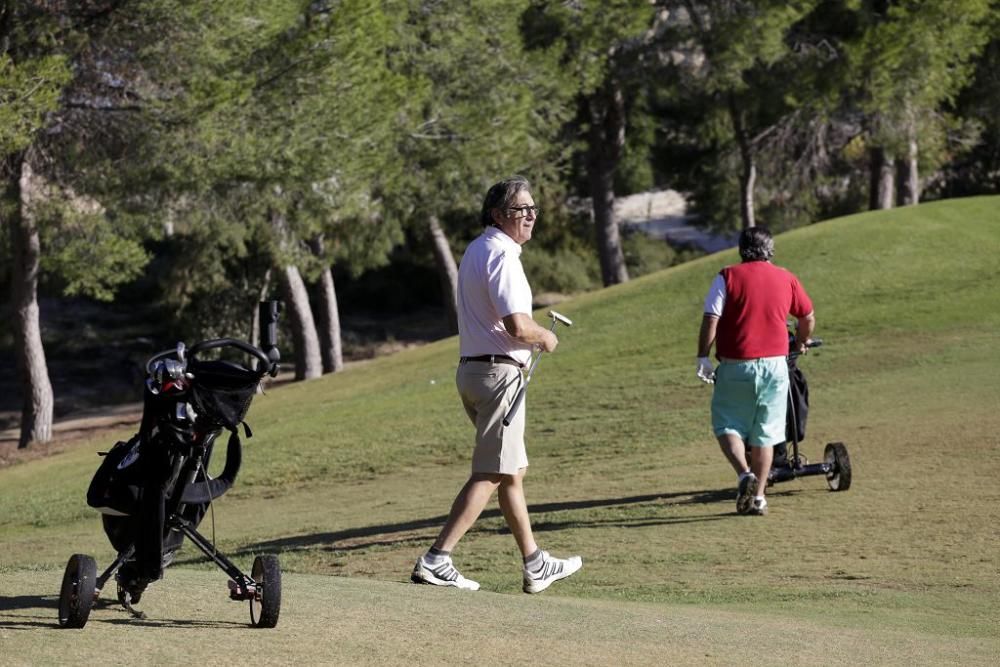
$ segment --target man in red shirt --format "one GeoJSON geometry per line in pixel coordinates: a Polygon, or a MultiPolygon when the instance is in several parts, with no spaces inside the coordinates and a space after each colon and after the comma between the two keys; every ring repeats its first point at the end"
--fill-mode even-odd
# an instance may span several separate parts
{"type": "Polygon", "coordinates": [[[794,274],[771,263],[774,252],[773,238],[765,227],[754,227],[743,230],[738,241],[742,264],[726,267],[715,277],[706,299],[698,343],[698,377],[707,383],[715,383],[712,402],[712,425],[721,448],[738,475],[737,513],[763,515],[767,513],[765,493],[775,445],[785,442],[787,400],[789,385],[786,357],[789,351],[786,319],[790,314],[799,321],[793,347],[803,354],[816,325],[812,302],[794,274]],[[715,370],[708,355],[714,343],[720,366],[715,370]],[[748,466],[745,452],[747,443],[751,449],[751,460],[748,466]]]}

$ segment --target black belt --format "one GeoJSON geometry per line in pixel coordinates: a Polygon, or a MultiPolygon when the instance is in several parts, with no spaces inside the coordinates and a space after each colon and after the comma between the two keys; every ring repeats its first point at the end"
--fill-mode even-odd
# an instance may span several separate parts
{"type": "Polygon", "coordinates": [[[460,357],[460,363],[473,362],[487,362],[493,364],[508,364],[523,368],[523,364],[509,356],[505,355],[479,355],[481,356],[460,357]]]}

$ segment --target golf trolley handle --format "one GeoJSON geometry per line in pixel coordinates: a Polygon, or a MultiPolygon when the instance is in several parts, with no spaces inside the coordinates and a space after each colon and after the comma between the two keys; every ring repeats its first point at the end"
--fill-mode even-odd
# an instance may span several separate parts
{"type": "Polygon", "coordinates": [[[264,351],[248,343],[237,339],[224,338],[206,341],[196,344],[190,348],[189,353],[190,358],[194,359],[198,353],[212,349],[227,347],[234,347],[257,358],[261,363],[260,371],[261,375],[270,372],[273,362],[264,351]]]}
{"type": "Polygon", "coordinates": [[[206,341],[197,344],[190,348],[185,348],[183,343],[179,342],[176,348],[165,350],[155,354],[146,363],[146,373],[150,375],[156,362],[168,358],[174,358],[186,365],[187,359],[194,359],[199,352],[224,347],[234,347],[255,357],[262,362],[260,373],[264,375],[272,371],[275,364],[264,351],[241,340],[226,338],[206,341]]]}
{"type": "MultiPolygon", "coordinates": [[[[814,339],[811,339],[806,345],[807,348],[814,348],[819,347],[823,345],[823,340],[818,338],[814,339]]],[[[799,356],[804,353],[798,351],[794,351],[789,353],[788,357],[791,359],[797,358],[799,356]]]]}

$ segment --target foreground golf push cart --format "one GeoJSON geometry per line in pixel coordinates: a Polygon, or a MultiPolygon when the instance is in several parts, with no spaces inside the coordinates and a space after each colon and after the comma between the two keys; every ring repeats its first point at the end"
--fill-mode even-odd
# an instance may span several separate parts
{"type": "MultiPolygon", "coordinates": [[[[808,476],[824,475],[831,491],[845,491],[850,488],[852,472],[851,463],[846,446],[841,442],[831,442],[825,446],[823,462],[811,463],[799,450],[799,444],[805,436],[805,427],[808,414],[809,392],[805,376],[797,364],[800,354],[791,347],[795,340],[794,333],[789,331],[790,352],[787,358],[789,374],[789,392],[786,422],[786,443],[775,446],[773,463],[768,478],[768,485],[808,476]]],[[[807,345],[811,348],[822,346],[822,340],[814,339],[807,345]]]]}
{"type": "Polygon", "coordinates": [[[258,555],[248,577],[195,529],[213,500],[224,494],[234,483],[241,464],[240,426],[250,438],[250,430],[243,420],[264,375],[276,375],[280,356],[276,346],[278,302],[260,303],[262,349],[239,340],[225,338],[201,342],[188,349],[180,342],[175,349],[156,354],[148,360],[143,410],[139,432],[127,442],[118,442],[104,458],[89,487],[88,504],[102,512],[103,527],[118,556],[99,577],[94,557],[75,553],[67,563],[59,599],[59,626],[69,628],[83,628],[105,584],[114,575],[119,603],[134,616],[143,617],[134,607],[149,584],[159,579],[186,537],[229,576],[229,593],[232,600],[249,601],[251,625],[272,628],[278,621],[281,598],[281,573],[277,556],[258,555]],[[224,469],[214,480],[207,471],[214,444],[223,430],[230,430],[224,469]],[[256,367],[221,359],[208,359],[214,350],[236,352],[242,361],[253,357],[256,367]]]}

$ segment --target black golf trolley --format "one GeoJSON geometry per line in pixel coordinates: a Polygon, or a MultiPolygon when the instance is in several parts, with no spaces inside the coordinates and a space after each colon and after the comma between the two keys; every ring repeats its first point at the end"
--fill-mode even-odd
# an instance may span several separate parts
{"type": "MultiPolygon", "coordinates": [[[[808,476],[824,475],[830,490],[835,492],[848,490],[851,485],[851,463],[846,446],[841,442],[831,442],[825,446],[823,462],[811,463],[799,450],[799,444],[804,439],[809,402],[809,391],[805,376],[797,364],[800,353],[790,348],[796,339],[790,330],[789,335],[790,350],[787,359],[789,374],[789,392],[786,422],[786,443],[775,446],[772,466],[768,476],[768,485],[808,476]]],[[[811,348],[822,346],[822,340],[814,339],[807,345],[811,348]]]]}
{"type": "Polygon", "coordinates": [[[104,586],[114,575],[119,603],[136,618],[145,616],[134,607],[149,584],[162,578],[164,568],[171,563],[185,536],[229,576],[230,599],[249,602],[251,625],[273,629],[278,620],[281,598],[281,571],[275,555],[256,556],[250,575],[246,575],[195,529],[213,501],[232,487],[242,462],[241,425],[249,439],[250,430],[243,420],[264,375],[276,376],[280,356],[276,346],[278,302],[260,303],[262,349],[240,340],[226,338],[204,341],[187,348],[180,342],[176,348],[155,354],[147,363],[142,419],[138,433],[127,442],[118,442],[105,456],[88,489],[88,504],[100,511],[104,530],[118,556],[99,577],[93,556],[75,553],[67,563],[59,599],[59,626],[67,628],[83,628],[104,586]],[[213,448],[223,430],[230,431],[224,468],[215,479],[208,474],[208,467],[213,448]],[[240,363],[214,357],[227,351],[239,354],[240,363]],[[243,364],[248,356],[257,363],[243,364]]]}

